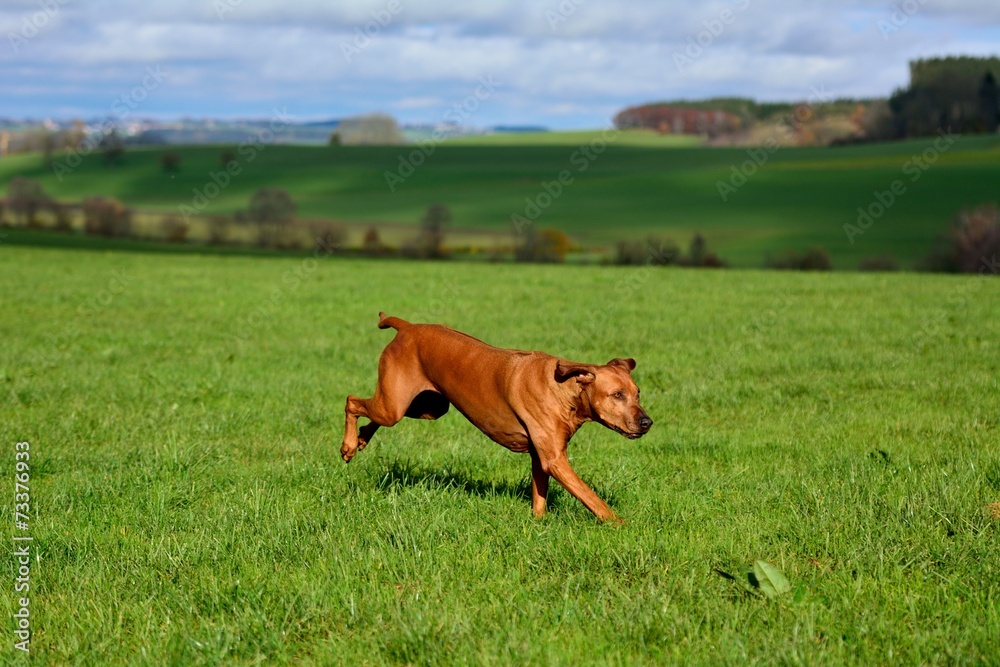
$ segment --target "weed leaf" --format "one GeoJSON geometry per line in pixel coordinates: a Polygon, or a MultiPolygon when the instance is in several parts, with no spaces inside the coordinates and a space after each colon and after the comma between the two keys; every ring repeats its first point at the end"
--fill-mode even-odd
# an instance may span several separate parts
{"type": "Polygon", "coordinates": [[[748,575],[751,583],[769,598],[775,598],[790,591],[791,589],[791,584],[785,576],[779,569],[767,562],[762,560],[756,560],[753,564],[752,568],[748,575]]]}

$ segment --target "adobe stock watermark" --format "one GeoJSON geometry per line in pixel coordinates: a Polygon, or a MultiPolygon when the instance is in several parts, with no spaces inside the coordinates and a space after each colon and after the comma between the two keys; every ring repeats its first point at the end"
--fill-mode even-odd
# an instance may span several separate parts
{"type": "Polygon", "coordinates": [[[417,322],[428,322],[447,321],[451,313],[455,310],[454,303],[465,291],[462,285],[452,279],[446,279],[437,284],[432,285],[427,298],[421,300],[423,307],[412,314],[411,320],[417,322]]]}
{"type": "Polygon", "coordinates": [[[106,287],[97,292],[92,298],[81,307],[81,314],[89,318],[97,318],[101,311],[111,305],[116,297],[124,293],[131,281],[130,277],[126,275],[124,269],[119,269],[112,272],[106,284],[106,287]]]}
{"type": "MultiPolygon", "coordinates": [[[[977,296],[979,291],[985,284],[986,279],[1000,275],[1000,262],[994,254],[990,259],[984,256],[980,257],[980,263],[976,280],[964,280],[958,283],[956,287],[949,292],[945,303],[957,310],[964,310],[970,301],[977,296]]],[[[923,319],[921,327],[916,334],[914,344],[910,349],[915,351],[929,344],[931,340],[941,336],[946,324],[949,320],[949,311],[943,308],[931,316],[923,319]]]]}
{"type": "Polygon", "coordinates": [[[545,15],[551,31],[556,31],[559,25],[566,22],[578,9],[581,5],[585,4],[586,0],[562,0],[555,10],[550,9],[545,11],[545,15]]]}
{"type": "MultiPolygon", "coordinates": [[[[748,159],[739,164],[731,165],[729,178],[724,181],[719,179],[716,183],[717,190],[723,202],[728,202],[729,198],[742,187],[767,163],[771,156],[780,150],[781,144],[774,136],[766,138],[761,147],[754,147],[747,149],[748,159]]],[[[804,103],[797,105],[782,118],[781,122],[796,131],[811,118],[814,110],[815,104],[830,101],[833,97],[821,87],[812,86],[809,99],[804,103]]]]}
{"type": "MultiPolygon", "coordinates": [[[[441,127],[436,127],[432,133],[431,137],[420,142],[407,154],[398,156],[398,167],[394,171],[384,170],[384,178],[390,192],[393,192],[411,176],[433,155],[437,147],[446,137],[446,131],[441,127]]],[[[477,86],[474,91],[459,102],[454,103],[442,116],[444,123],[459,125],[473,115],[485,101],[489,100],[502,84],[491,75],[479,77],[477,86]]]]}
{"type": "Polygon", "coordinates": [[[52,19],[56,17],[64,6],[68,4],[71,0],[37,0],[39,10],[22,17],[20,29],[16,32],[9,32],[7,36],[9,44],[15,54],[19,54],[20,49],[47,27],[52,19]]]}
{"type": "Polygon", "coordinates": [[[756,311],[753,317],[742,324],[738,332],[737,338],[732,345],[733,352],[742,352],[746,347],[758,348],[761,344],[761,338],[774,328],[786,315],[793,302],[790,296],[785,292],[778,292],[777,297],[772,307],[756,311]]]}
{"type": "MultiPolygon", "coordinates": [[[[862,235],[894,205],[907,191],[907,183],[902,179],[894,179],[885,191],[873,191],[873,200],[866,206],[858,206],[857,211],[858,215],[854,224],[844,223],[843,228],[849,242],[853,245],[857,237],[862,235]]],[[[933,144],[920,153],[912,156],[901,166],[902,174],[908,177],[909,184],[916,183],[926,171],[934,165],[943,153],[947,152],[961,135],[951,133],[950,127],[946,130],[939,130],[939,136],[933,144]]]]}
{"type": "Polygon", "coordinates": [[[32,518],[30,487],[30,467],[31,447],[29,442],[17,442],[15,446],[14,499],[14,545],[13,554],[16,576],[13,590],[22,596],[16,599],[15,611],[13,615],[16,627],[14,648],[26,653],[30,652],[32,610],[30,604],[31,576],[31,546],[33,538],[30,533],[29,522],[32,518]]]}
{"type": "Polygon", "coordinates": [[[577,177],[587,171],[591,165],[607,150],[608,146],[616,141],[621,135],[621,129],[610,127],[603,130],[600,136],[593,139],[588,143],[580,146],[570,155],[569,161],[573,169],[562,169],[553,180],[540,182],[540,190],[533,196],[525,197],[525,205],[522,211],[511,215],[510,220],[516,234],[520,235],[536,221],[575,181],[577,177]]]}
{"type": "Polygon", "coordinates": [[[287,270],[282,276],[280,284],[273,287],[269,295],[264,299],[247,315],[238,320],[231,336],[238,341],[247,341],[253,332],[273,317],[279,305],[286,297],[288,293],[296,291],[308,277],[316,271],[319,265],[319,260],[326,258],[334,254],[339,248],[339,244],[328,244],[322,237],[316,237],[312,256],[304,259],[296,266],[287,270]]]}
{"type": "Polygon", "coordinates": [[[882,36],[884,41],[888,41],[890,35],[898,31],[908,23],[911,17],[917,13],[928,0],[903,0],[903,2],[893,4],[888,19],[879,19],[876,23],[877,28],[882,36]]]}
{"type": "Polygon", "coordinates": [[[372,18],[362,26],[355,26],[353,38],[350,42],[342,41],[340,45],[342,54],[349,64],[354,57],[361,54],[363,50],[367,49],[372,43],[404,8],[400,0],[389,0],[385,7],[371,13],[372,18]]]}
{"type": "Polygon", "coordinates": [[[242,173],[244,164],[249,164],[268,146],[274,143],[279,133],[285,130],[294,119],[287,111],[287,106],[280,110],[275,109],[267,127],[248,135],[238,146],[236,151],[239,158],[230,161],[217,171],[211,171],[203,185],[192,189],[193,196],[189,204],[180,204],[177,209],[186,222],[190,223],[191,217],[201,214],[231,183],[234,178],[242,173]],[[244,160],[242,165],[240,159],[244,160]]]}
{"type": "Polygon", "coordinates": [[[47,350],[57,350],[68,342],[86,335],[80,325],[98,319],[102,314],[120,295],[124,294],[133,279],[123,268],[111,271],[102,289],[93,294],[76,308],[77,316],[67,325],[61,326],[58,330],[59,336],[47,331],[43,336],[45,346],[37,346],[33,348],[28,364],[33,367],[40,367],[51,361],[47,350]]]}
{"type": "Polygon", "coordinates": [[[667,251],[662,244],[657,245],[647,244],[646,257],[642,265],[636,268],[629,268],[614,286],[615,298],[608,299],[603,307],[585,318],[586,325],[569,327],[565,335],[566,345],[581,349],[592,345],[594,340],[599,340],[608,322],[615,321],[619,306],[633,297],[649,281],[660,266],[668,264],[673,257],[673,252],[667,251]]]}
{"type": "Polygon", "coordinates": [[[60,160],[53,161],[52,168],[59,182],[66,176],[72,173],[82,162],[83,158],[91,154],[115,128],[117,124],[126,120],[166,79],[168,75],[158,66],[146,66],[145,74],[139,83],[127,92],[115,98],[110,105],[110,116],[97,131],[84,138],[77,147],[72,149],[60,160]]]}
{"type": "Polygon", "coordinates": [[[716,17],[702,21],[704,29],[687,37],[687,43],[683,51],[675,51],[672,55],[673,61],[678,72],[682,73],[688,68],[725,32],[726,28],[735,22],[737,14],[744,11],[750,7],[750,0],[732,0],[733,8],[722,9],[716,17]]]}

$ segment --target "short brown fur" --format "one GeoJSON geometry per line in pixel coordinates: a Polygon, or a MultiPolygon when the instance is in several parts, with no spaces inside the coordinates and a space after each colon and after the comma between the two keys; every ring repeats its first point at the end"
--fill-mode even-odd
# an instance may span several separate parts
{"type": "Polygon", "coordinates": [[[609,507],[574,471],[567,460],[567,443],[584,422],[595,421],[632,439],[647,433],[653,423],[639,403],[639,390],[629,373],[636,367],[633,359],[614,359],[604,365],[571,362],[543,353],[496,348],[463,333],[437,324],[414,324],[380,313],[379,328],[394,328],[398,332],[380,356],[376,391],[371,399],[348,396],[346,404],[346,427],[340,455],[348,463],[359,449],[364,449],[380,426],[392,427],[404,417],[438,419],[453,405],[489,438],[513,451],[530,453],[532,464],[532,505],[535,516],[545,515],[549,477],[553,477],[601,520],[619,520],[609,507]],[[371,422],[358,429],[358,417],[366,417],[371,422]]]}

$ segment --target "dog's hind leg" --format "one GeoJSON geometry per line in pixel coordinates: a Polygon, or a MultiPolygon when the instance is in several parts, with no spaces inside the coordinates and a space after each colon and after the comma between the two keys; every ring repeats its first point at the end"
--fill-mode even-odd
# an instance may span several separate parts
{"type": "MultiPolygon", "coordinates": [[[[446,398],[437,392],[426,390],[419,393],[411,402],[406,411],[404,416],[416,419],[437,419],[449,411],[450,404],[446,398]]],[[[358,429],[358,442],[357,447],[359,451],[365,448],[373,436],[382,425],[376,421],[371,421],[358,429]]]]}
{"type": "Polygon", "coordinates": [[[405,406],[398,411],[398,416],[392,411],[386,409],[384,400],[377,389],[375,396],[365,399],[354,396],[348,396],[345,408],[346,423],[344,437],[341,448],[341,456],[345,462],[349,462],[359,449],[363,449],[370,441],[375,432],[382,426],[392,426],[400,420],[405,412],[405,406]],[[357,423],[359,417],[369,418],[370,422],[359,429],[357,423]]]}
{"type": "Polygon", "coordinates": [[[346,402],[345,411],[346,418],[344,435],[341,450],[342,459],[348,463],[357,451],[359,446],[359,437],[357,423],[358,417],[367,417],[367,409],[365,400],[354,396],[349,395],[346,402]]]}
{"type": "MultiPolygon", "coordinates": [[[[380,366],[379,381],[373,398],[364,399],[354,396],[348,396],[345,408],[346,417],[344,438],[341,449],[341,455],[345,462],[349,462],[359,449],[363,449],[380,427],[392,427],[411,411],[411,405],[420,394],[431,388],[426,379],[419,373],[387,372],[392,363],[384,363],[384,358],[380,366]],[[361,427],[359,432],[357,421],[360,416],[370,419],[370,423],[361,427]]],[[[431,409],[441,410],[437,402],[432,402],[431,409]]],[[[444,401],[444,411],[447,411],[447,401],[444,401]]]]}
{"type": "Polygon", "coordinates": [[[364,449],[371,440],[371,439],[380,427],[380,424],[372,421],[360,428],[358,432],[358,442],[357,449],[360,450],[364,449]]]}

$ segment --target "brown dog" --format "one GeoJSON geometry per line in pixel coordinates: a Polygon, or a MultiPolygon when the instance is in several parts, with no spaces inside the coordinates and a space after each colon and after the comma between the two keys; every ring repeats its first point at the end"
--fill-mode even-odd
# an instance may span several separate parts
{"type": "Polygon", "coordinates": [[[584,422],[595,421],[631,439],[642,437],[654,423],[639,404],[639,391],[629,372],[635,368],[634,359],[614,359],[603,366],[570,362],[542,353],[497,348],[448,327],[432,324],[414,324],[380,313],[378,328],[394,328],[398,332],[380,356],[376,391],[370,400],[348,395],[346,406],[346,424],[341,453],[345,463],[366,446],[380,426],[393,426],[403,418],[438,419],[454,404],[463,415],[491,439],[515,452],[529,452],[532,460],[532,503],[535,516],[544,514],[550,474],[601,520],[619,519],[573,470],[567,458],[567,443],[584,422]],[[357,417],[372,420],[358,431],[357,417]]]}

